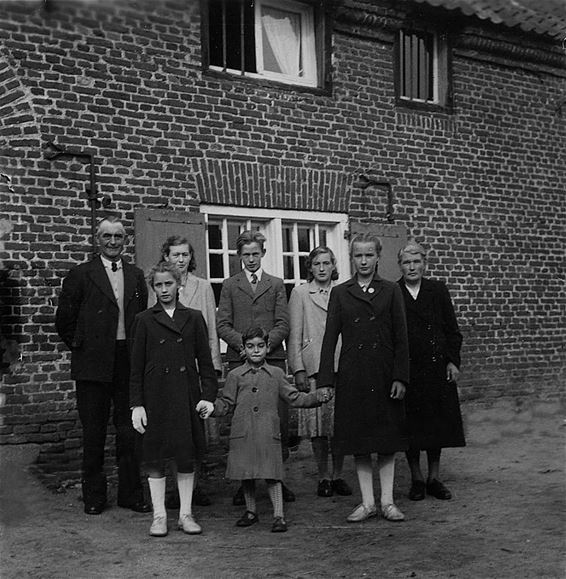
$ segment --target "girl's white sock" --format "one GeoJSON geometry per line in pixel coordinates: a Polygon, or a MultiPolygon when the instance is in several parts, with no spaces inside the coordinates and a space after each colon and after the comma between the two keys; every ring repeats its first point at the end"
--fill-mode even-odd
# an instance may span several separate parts
{"type": "Polygon", "coordinates": [[[165,477],[159,478],[154,478],[148,477],[148,481],[150,492],[153,508],[153,514],[154,518],[160,516],[166,516],[165,499],[166,479],[165,477]]]}
{"type": "Polygon", "coordinates": [[[178,472],[177,477],[177,482],[180,500],[180,508],[179,515],[192,514],[192,497],[194,485],[194,473],[184,473],[178,472]]]}

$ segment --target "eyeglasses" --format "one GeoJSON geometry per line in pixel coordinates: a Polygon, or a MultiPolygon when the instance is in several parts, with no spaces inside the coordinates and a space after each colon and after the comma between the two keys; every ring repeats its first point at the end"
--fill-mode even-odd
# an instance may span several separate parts
{"type": "Polygon", "coordinates": [[[114,234],[104,233],[100,235],[101,239],[105,241],[109,241],[113,239],[117,241],[121,241],[125,239],[125,235],[123,234],[114,234]]]}

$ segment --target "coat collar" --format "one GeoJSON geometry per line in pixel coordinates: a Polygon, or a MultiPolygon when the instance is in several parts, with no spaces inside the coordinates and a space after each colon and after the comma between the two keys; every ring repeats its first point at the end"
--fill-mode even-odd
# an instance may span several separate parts
{"type": "Polygon", "coordinates": [[[266,372],[271,377],[272,373],[268,364],[264,362],[263,365],[258,368],[251,366],[247,360],[243,365],[242,368],[242,375],[244,375],[251,372],[252,373],[256,373],[262,371],[266,372]]]}
{"type": "MultiPolygon", "coordinates": [[[[328,297],[321,293],[319,288],[315,282],[313,281],[307,283],[309,296],[313,303],[327,312],[328,306],[328,297]]],[[[328,295],[332,289],[335,285],[335,282],[331,282],[330,286],[328,288],[328,295]]]]}
{"type": "Polygon", "coordinates": [[[165,311],[161,304],[157,303],[151,308],[155,321],[166,327],[176,333],[181,333],[188,320],[190,315],[189,308],[185,307],[179,300],[177,303],[174,314],[172,319],[165,311]]]}
{"type": "Polygon", "coordinates": [[[349,280],[345,284],[350,294],[358,299],[361,299],[368,302],[372,302],[381,292],[384,286],[382,278],[380,278],[376,272],[366,292],[363,291],[358,283],[357,278],[355,275],[349,280]]]}
{"type": "MultiPolygon", "coordinates": [[[[89,273],[90,278],[93,282],[110,301],[117,306],[118,305],[101,257],[98,256],[90,262],[91,266],[89,273]]],[[[123,301],[124,309],[134,295],[136,290],[136,280],[133,267],[122,258],[122,267],[124,283],[124,290],[123,301]]]]}

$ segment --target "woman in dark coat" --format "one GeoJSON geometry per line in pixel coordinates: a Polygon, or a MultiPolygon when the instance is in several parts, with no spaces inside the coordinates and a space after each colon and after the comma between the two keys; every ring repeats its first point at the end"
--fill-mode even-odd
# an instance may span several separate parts
{"type": "Polygon", "coordinates": [[[149,278],[158,300],[156,306],[137,315],[131,364],[130,399],[134,429],[143,434],[143,464],[147,473],[153,505],[154,518],[150,531],[151,536],[167,535],[167,520],[165,508],[165,464],[170,458],[176,463],[178,473],[177,480],[180,498],[179,527],[189,534],[197,534],[202,531],[192,516],[192,495],[194,483],[194,465],[204,454],[205,444],[203,422],[195,408],[201,400],[214,401],[218,386],[210,351],[207,328],[201,313],[182,305],[176,298],[181,279],[178,268],[173,264],[162,262],[152,269],[149,278]]]}
{"type": "Polygon", "coordinates": [[[374,497],[371,453],[377,453],[381,486],[381,510],[384,517],[392,521],[404,520],[404,516],[393,502],[393,487],[395,460],[395,452],[407,450],[408,446],[403,398],[409,378],[409,366],[406,322],[402,294],[397,284],[382,280],[376,273],[381,246],[380,239],[370,234],[357,234],[351,242],[350,254],[356,273],[352,279],[335,287],[331,293],[318,378],[318,387],[336,386],[333,449],[337,452],[354,455],[362,501],[347,518],[348,522],[359,522],[377,514],[374,497]],[[334,354],[339,335],[343,338],[337,376],[334,371],[334,354]]]}
{"type": "Polygon", "coordinates": [[[399,251],[398,261],[403,276],[399,281],[405,301],[409,340],[411,386],[407,394],[406,401],[409,436],[409,449],[406,454],[411,472],[412,483],[409,495],[410,500],[423,500],[426,493],[440,499],[446,500],[451,498],[451,493],[439,479],[440,448],[465,446],[465,442],[456,382],[459,374],[462,335],[459,330],[451,299],[444,282],[423,278],[426,266],[426,252],[419,244],[412,242],[399,251]],[[428,461],[428,477],[426,485],[420,467],[420,450],[426,450],[428,461]]]}

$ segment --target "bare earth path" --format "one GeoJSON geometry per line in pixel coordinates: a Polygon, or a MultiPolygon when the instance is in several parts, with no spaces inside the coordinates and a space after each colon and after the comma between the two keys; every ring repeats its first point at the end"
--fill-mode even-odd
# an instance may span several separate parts
{"type": "MultiPolygon", "coordinates": [[[[288,462],[288,483],[297,493],[298,501],[285,507],[290,530],[284,534],[270,534],[271,512],[265,486],[258,486],[260,524],[242,530],[233,526],[242,509],[231,506],[234,484],[223,481],[221,468],[212,473],[205,485],[214,497],[213,506],[194,509],[205,532],[200,536],[187,536],[173,529],[167,538],[157,539],[147,536],[151,515],[141,515],[112,506],[100,516],[83,515],[77,488],[58,495],[43,488],[25,467],[32,460],[22,448],[1,447],[0,510],[0,578],[129,578],[150,577],[226,578],[292,578],[359,577],[550,578],[566,576],[564,553],[565,490],[564,477],[564,425],[558,404],[542,403],[521,412],[504,403],[490,409],[466,409],[468,448],[445,451],[443,479],[454,492],[454,500],[442,502],[431,498],[416,503],[407,500],[408,474],[403,458],[399,455],[395,499],[408,518],[404,523],[393,524],[379,518],[355,525],[345,523],[345,517],[359,500],[359,495],[322,499],[315,496],[316,474],[308,443],[304,441],[288,462]]],[[[352,458],[346,460],[346,478],[356,488],[352,458]]],[[[176,513],[169,512],[170,528],[174,526],[176,513]]]]}

